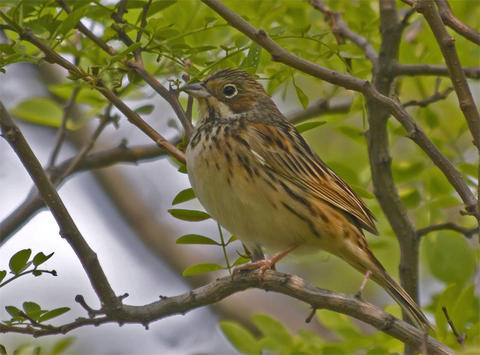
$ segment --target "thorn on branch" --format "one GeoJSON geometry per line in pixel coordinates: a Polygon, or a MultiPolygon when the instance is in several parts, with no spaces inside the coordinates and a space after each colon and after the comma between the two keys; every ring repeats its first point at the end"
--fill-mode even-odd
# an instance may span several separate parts
{"type": "Polygon", "coordinates": [[[445,306],[442,306],[442,310],[449,325],[452,330],[452,331],[456,338],[458,343],[463,347],[465,346],[466,334],[466,333],[459,334],[454,325],[453,322],[449,316],[447,309],[445,306]]]}
{"type": "Polygon", "coordinates": [[[305,320],[305,323],[310,323],[314,316],[317,310],[317,308],[313,306],[312,305],[312,309],[311,311],[305,320]]]}

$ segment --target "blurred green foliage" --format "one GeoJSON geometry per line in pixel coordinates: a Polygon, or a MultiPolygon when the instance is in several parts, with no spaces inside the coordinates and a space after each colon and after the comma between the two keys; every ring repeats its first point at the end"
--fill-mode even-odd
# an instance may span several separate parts
{"type": "MultiPolygon", "coordinates": [[[[70,14],[60,10],[57,2],[48,0],[0,1],[3,12],[18,25],[29,29],[66,58],[74,58],[85,73],[98,77],[108,86],[116,88],[121,98],[131,100],[145,98],[144,83],[130,73],[123,63],[123,59],[131,59],[134,51],[141,47],[146,70],[174,87],[181,84],[180,75],[186,72],[195,80],[203,78],[213,71],[227,67],[241,68],[256,75],[280,106],[299,109],[320,98],[349,97],[354,102],[347,114],[329,114],[306,122],[299,126],[307,140],[330,166],[359,192],[378,218],[380,238],[368,238],[373,251],[392,274],[398,264],[398,249],[394,236],[373,195],[368,158],[364,133],[368,128],[363,97],[308,76],[271,60],[269,54],[229,25],[201,2],[194,0],[158,0],[152,2],[140,43],[127,46],[118,40],[119,30],[135,40],[146,1],[130,0],[121,24],[111,19],[118,6],[110,2],[69,0],[70,14]],[[88,38],[76,35],[75,25],[79,19],[118,52],[116,56],[108,55],[88,38]]],[[[424,268],[421,277],[422,291],[433,294],[427,308],[435,320],[438,340],[460,350],[440,308],[446,306],[459,332],[467,334],[465,353],[480,351],[480,332],[478,290],[473,284],[474,275],[478,273],[478,236],[469,240],[454,232],[433,232],[423,237],[421,259],[424,268]]],[[[229,0],[224,3],[257,28],[263,28],[278,43],[296,55],[342,73],[347,73],[365,79],[371,79],[371,65],[362,51],[350,43],[339,44],[321,13],[313,9],[307,1],[249,0],[243,1],[229,0]]],[[[336,335],[339,341],[328,341],[305,330],[293,336],[282,324],[264,315],[257,315],[252,319],[264,335],[258,339],[239,324],[226,321],[220,323],[221,329],[236,348],[242,353],[260,353],[263,348],[275,353],[368,354],[386,354],[401,351],[400,344],[382,333],[367,334],[344,315],[321,311],[319,320],[336,335]]],[[[469,227],[475,227],[474,218],[460,215],[463,203],[447,180],[427,156],[410,140],[398,122],[390,120],[388,124],[393,174],[401,198],[417,228],[450,221],[469,227]]],[[[476,154],[471,137],[453,92],[448,98],[423,108],[412,106],[407,110],[432,141],[460,170],[473,190],[478,188],[476,154]]],[[[36,124],[60,126],[62,113],[58,100],[68,100],[75,88],[80,88],[76,101],[82,104],[82,121],[68,123],[66,128],[75,129],[99,114],[108,105],[104,97],[77,78],[69,77],[62,83],[48,87],[53,98],[30,98],[11,110],[17,117],[36,124]]],[[[401,41],[399,62],[410,64],[443,64],[441,53],[430,30],[421,16],[414,13],[401,41]]],[[[325,2],[334,10],[339,11],[350,28],[364,36],[378,51],[380,43],[378,2],[366,0],[331,0],[325,2]]],[[[354,291],[360,278],[336,259],[321,262],[322,273],[318,273],[319,256],[301,262],[314,282],[321,281],[321,286],[354,291]]],[[[0,43],[0,70],[6,71],[12,63],[41,63],[45,57],[33,45],[24,41],[13,31],[4,29],[8,42],[0,43]]],[[[436,77],[413,76],[397,78],[395,94],[401,102],[425,99],[434,93],[436,77]]],[[[472,1],[451,1],[452,10],[460,20],[472,25],[480,19],[480,5],[472,1]]],[[[460,60],[464,66],[478,65],[480,47],[449,31],[455,38],[460,60]]],[[[234,239],[225,242],[198,235],[180,237],[178,243],[211,244],[226,248],[234,239]]],[[[183,220],[196,221],[210,218],[201,211],[171,209],[170,214],[183,220]]],[[[215,264],[206,263],[186,269],[187,275],[226,268],[215,264]]],[[[192,191],[186,189],[177,195],[174,204],[179,204],[194,198],[192,191]]],[[[149,117],[152,107],[140,107],[136,109],[147,121],[166,117],[149,117]]],[[[449,78],[443,78],[439,86],[440,92],[451,85],[449,78]]],[[[401,15],[407,10],[406,5],[397,2],[401,15]]],[[[478,94],[478,82],[472,82],[472,87],[478,94]]],[[[12,271],[26,266],[13,265],[12,271]]]]}

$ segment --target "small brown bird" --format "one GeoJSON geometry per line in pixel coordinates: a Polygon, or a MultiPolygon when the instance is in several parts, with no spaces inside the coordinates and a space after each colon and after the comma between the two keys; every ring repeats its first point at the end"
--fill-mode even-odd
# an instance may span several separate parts
{"type": "Polygon", "coordinates": [[[314,250],[323,249],[343,259],[362,273],[368,275],[388,292],[419,327],[427,329],[429,324],[423,312],[407,293],[386,271],[369,249],[362,229],[378,235],[372,213],[356,193],[321,160],[295,128],[282,114],[260,84],[245,72],[233,69],[223,69],[201,82],[185,86],[183,90],[198,100],[200,115],[186,152],[187,170],[195,194],[209,214],[228,230],[240,239],[253,256],[252,263],[242,268],[259,267],[263,270],[273,267],[278,260],[291,251],[314,250]],[[260,259],[262,247],[278,253],[268,259],[260,259]]]}

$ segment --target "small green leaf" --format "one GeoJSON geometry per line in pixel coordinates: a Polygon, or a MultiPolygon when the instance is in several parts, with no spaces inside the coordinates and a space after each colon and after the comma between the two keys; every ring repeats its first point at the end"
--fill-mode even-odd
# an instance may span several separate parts
{"type": "Polygon", "coordinates": [[[53,256],[54,252],[53,252],[48,255],[46,255],[42,252],[40,252],[34,256],[33,260],[33,264],[36,266],[38,266],[46,261],[53,256]]]}
{"type": "Polygon", "coordinates": [[[361,198],[368,199],[374,199],[375,196],[369,191],[366,189],[357,185],[351,184],[353,185],[351,185],[353,189],[361,198]]]}
{"type": "Polygon", "coordinates": [[[261,349],[260,345],[253,335],[245,328],[239,324],[231,321],[220,321],[219,324],[220,328],[224,334],[232,344],[240,353],[249,354],[261,354],[261,349]]]}
{"type": "Polygon", "coordinates": [[[246,70],[247,71],[251,73],[255,73],[257,69],[261,57],[262,47],[256,43],[253,43],[250,47],[250,48],[247,55],[243,61],[240,65],[240,69],[246,70]]]}
{"type": "Polygon", "coordinates": [[[306,109],[308,105],[309,101],[309,99],[307,96],[300,87],[296,85],[295,81],[293,81],[293,85],[294,85],[296,91],[297,97],[303,108],[306,109]]]}
{"type": "MultiPolygon", "coordinates": [[[[11,110],[12,114],[23,120],[36,124],[56,127],[60,127],[62,123],[63,111],[60,105],[56,102],[49,98],[38,97],[25,100],[11,110]]],[[[71,129],[75,127],[69,121],[67,124],[67,128],[71,129]]]]}
{"type": "Polygon", "coordinates": [[[312,122],[307,122],[299,124],[295,126],[297,130],[299,133],[303,133],[309,130],[313,129],[326,123],[325,121],[310,121],[312,122]]]}
{"type": "Polygon", "coordinates": [[[6,349],[4,345],[0,344],[0,355],[8,355],[6,349]]]}
{"type": "Polygon", "coordinates": [[[24,318],[20,316],[21,312],[21,310],[14,306],[6,306],[5,308],[8,313],[13,317],[19,317],[24,318]]]}
{"type": "Polygon", "coordinates": [[[1,270],[0,273],[0,283],[1,283],[3,279],[4,279],[7,273],[7,271],[5,270],[1,270]]]}
{"type": "Polygon", "coordinates": [[[475,254],[464,237],[455,233],[444,231],[445,232],[431,233],[423,239],[423,247],[426,252],[427,260],[430,269],[433,275],[440,280],[447,283],[455,283],[462,286],[473,274],[475,270],[475,254]]]}
{"type": "Polygon", "coordinates": [[[237,237],[233,235],[232,235],[227,242],[226,245],[228,245],[233,242],[237,240],[237,237]]]}
{"type": "Polygon", "coordinates": [[[144,105],[137,108],[134,111],[139,114],[143,114],[147,115],[151,113],[154,109],[154,105],[147,104],[149,105],[144,105]]]}
{"type": "Polygon", "coordinates": [[[195,198],[195,196],[194,192],[192,188],[188,188],[186,189],[181,191],[177,194],[172,202],[172,205],[174,205],[191,200],[195,198]]]}
{"type": "Polygon", "coordinates": [[[176,244],[201,244],[216,245],[220,245],[219,243],[212,239],[201,235],[193,234],[188,234],[182,236],[176,240],[176,244]]]}
{"type": "Polygon", "coordinates": [[[281,323],[267,315],[263,314],[256,314],[252,316],[252,319],[257,328],[264,334],[266,338],[274,339],[277,343],[274,350],[285,350],[293,345],[293,339],[291,335],[281,323]]]}
{"type": "Polygon", "coordinates": [[[198,264],[190,266],[183,271],[183,276],[190,276],[205,273],[224,269],[225,268],[217,264],[211,263],[201,263],[203,264],[198,264]]]}
{"type": "Polygon", "coordinates": [[[61,23],[57,31],[58,34],[63,35],[67,34],[70,30],[74,28],[85,14],[88,11],[89,7],[85,5],[86,6],[79,7],[75,9],[71,12],[68,15],[61,23]]]}
{"type": "Polygon", "coordinates": [[[31,254],[31,249],[23,249],[18,252],[11,257],[9,264],[12,273],[17,274],[18,274],[26,268],[28,260],[31,254]]]}
{"type": "Polygon", "coordinates": [[[68,307],[60,307],[62,308],[57,308],[47,312],[42,315],[39,319],[40,322],[42,322],[59,316],[65,313],[71,309],[68,307]]]}
{"type": "Polygon", "coordinates": [[[237,266],[245,264],[249,262],[250,260],[250,258],[241,256],[240,255],[232,265],[233,266],[237,266]]]}
{"type": "Polygon", "coordinates": [[[74,338],[72,337],[67,337],[62,339],[56,343],[55,344],[49,354],[52,355],[57,355],[64,354],[66,349],[71,346],[74,341],[74,338]]]}
{"type": "Polygon", "coordinates": [[[41,310],[41,308],[37,303],[33,302],[24,302],[23,304],[23,308],[25,312],[27,315],[33,312],[36,312],[41,310]]]}
{"type": "Polygon", "coordinates": [[[206,213],[202,211],[193,210],[179,209],[169,209],[168,212],[174,217],[182,220],[189,221],[202,221],[210,218],[210,216],[206,213]]]}

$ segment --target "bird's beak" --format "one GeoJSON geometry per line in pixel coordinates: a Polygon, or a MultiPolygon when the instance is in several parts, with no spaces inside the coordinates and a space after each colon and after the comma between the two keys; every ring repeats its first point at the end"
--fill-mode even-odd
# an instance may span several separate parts
{"type": "Polygon", "coordinates": [[[202,83],[196,83],[192,84],[189,84],[179,89],[186,92],[190,95],[196,98],[205,98],[209,96],[210,96],[210,94],[206,88],[204,87],[202,83]]]}

